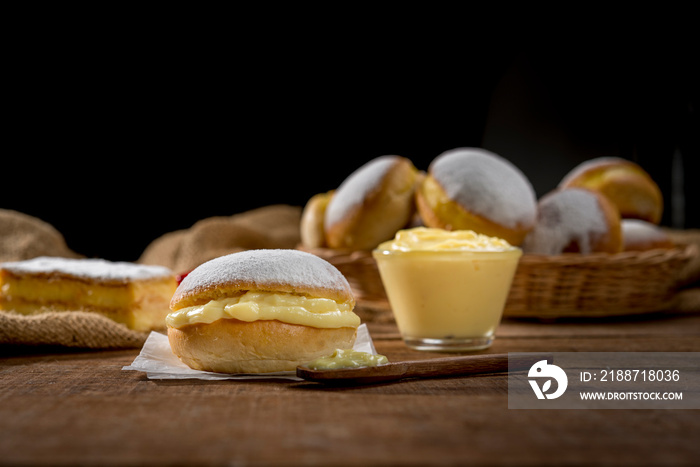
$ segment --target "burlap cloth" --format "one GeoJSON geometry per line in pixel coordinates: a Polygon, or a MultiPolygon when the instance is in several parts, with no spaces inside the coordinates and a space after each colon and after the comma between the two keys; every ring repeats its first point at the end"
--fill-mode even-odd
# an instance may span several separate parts
{"type": "Polygon", "coordinates": [[[145,249],[138,262],[144,264],[160,265],[168,267],[177,273],[186,273],[204,262],[219,256],[247,249],[276,248],[294,248],[300,243],[300,230],[301,208],[287,205],[273,205],[226,217],[213,217],[200,220],[188,229],[168,233],[155,240],[145,249]]]}
{"type": "Polygon", "coordinates": [[[79,311],[57,312],[50,312],[28,316],[0,310],[0,343],[18,345],[50,345],[99,349],[137,348],[142,346],[149,334],[133,331],[124,326],[98,314],[79,311]]]}
{"type": "Polygon", "coordinates": [[[62,234],[51,225],[39,219],[16,211],[0,209],[0,262],[25,260],[40,256],[54,256],[72,258],[79,258],[79,254],[69,249],[62,234]]]}
{"type": "MultiPolygon", "coordinates": [[[[299,226],[302,208],[283,205],[274,205],[230,216],[206,218],[183,230],[167,233],[153,241],[143,252],[138,263],[167,266],[177,273],[186,273],[207,260],[226,254],[247,249],[262,248],[294,248],[300,243],[299,226]]],[[[9,312],[0,312],[0,344],[46,344],[73,347],[98,348],[120,348],[141,347],[148,333],[138,333],[99,315],[75,311],[24,316],[9,312]]],[[[46,223],[17,212],[0,210],[0,261],[22,260],[41,255],[75,257],[81,256],[68,249],[61,234],[46,223]]],[[[700,255],[679,272],[680,288],[669,308],[676,312],[700,312],[700,255]]],[[[700,244],[700,230],[668,231],[677,242],[700,244]]],[[[363,321],[382,320],[390,310],[385,306],[378,310],[366,309],[367,304],[358,304],[363,321]]]]}

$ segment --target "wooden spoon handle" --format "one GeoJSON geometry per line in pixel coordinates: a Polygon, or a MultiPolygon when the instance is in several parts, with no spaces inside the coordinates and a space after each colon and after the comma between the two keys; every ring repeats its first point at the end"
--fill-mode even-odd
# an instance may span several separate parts
{"type": "Polygon", "coordinates": [[[331,370],[315,370],[301,366],[297,368],[297,376],[306,380],[331,384],[368,384],[392,381],[413,377],[447,377],[451,376],[484,373],[502,372],[528,369],[536,362],[545,359],[551,362],[552,358],[551,354],[532,354],[525,356],[518,355],[509,358],[508,354],[490,354],[420,360],[391,363],[381,366],[331,370]]]}
{"type": "Polygon", "coordinates": [[[441,358],[405,362],[406,370],[404,377],[423,377],[450,376],[497,372],[505,372],[511,370],[520,370],[529,368],[538,361],[545,359],[551,362],[551,355],[545,354],[537,354],[526,356],[509,356],[505,354],[491,354],[441,358]]]}

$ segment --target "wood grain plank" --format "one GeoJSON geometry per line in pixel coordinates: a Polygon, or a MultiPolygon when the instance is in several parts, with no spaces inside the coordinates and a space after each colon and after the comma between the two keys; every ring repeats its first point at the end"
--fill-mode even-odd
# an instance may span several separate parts
{"type": "MultiPolygon", "coordinates": [[[[695,465],[700,458],[700,418],[692,410],[508,410],[506,375],[492,374],[422,380],[412,379],[393,384],[340,388],[329,388],[307,382],[253,381],[149,381],[142,373],[120,370],[131,362],[139,351],[86,352],[3,347],[0,356],[0,465],[32,464],[73,465],[87,464],[288,465],[451,465],[460,464],[557,465],[569,464],[628,465],[695,465]]],[[[480,353],[580,351],[700,351],[700,320],[697,315],[611,323],[571,323],[554,328],[552,323],[504,322],[492,347],[480,353]]],[[[411,350],[402,343],[394,326],[370,326],[377,350],[393,360],[437,358],[446,354],[411,350]]]]}

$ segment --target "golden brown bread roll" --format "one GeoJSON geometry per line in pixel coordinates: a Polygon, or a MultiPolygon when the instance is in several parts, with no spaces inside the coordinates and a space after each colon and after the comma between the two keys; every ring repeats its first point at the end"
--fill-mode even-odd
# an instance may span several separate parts
{"type": "Polygon", "coordinates": [[[415,194],[418,209],[425,226],[450,230],[472,230],[479,233],[504,239],[514,245],[520,245],[528,232],[533,228],[536,215],[536,199],[534,191],[529,181],[519,169],[505,159],[491,152],[476,148],[459,148],[442,153],[432,162],[426,175],[415,194]]]}
{"type": "Polygon", "coordinates": [[[595,191],[579,188],[557,189],[541,198],[538,204],[538,217],[536,226],[527,236],[523,244],[523,252],[531,254],[557,255],[563,253],[580,253],[585,254],[597,252],[617,253],[622,250],[622,238],[620,217],[616,208],[606,197],[595,191]]]}
{"type": "Polygon", "coordinates": [[[619,158],[611,157],[601,157],[584,162],[573,169],[563,178],[559,185],[560,188],[570,188],[574,187],[587,188],[604,194],[618,209],[622,218],[632,218],[639,219],[656,224],[660,222],[663,210],[663,200],[661,192],[658,186],[646,171],[636,163],[619,158]]]}
{"type": "Polygon", "coordinates": [[[393,237],[396,232],[410,222],[415,211],[414,194],[417,172],[411,161],[401,156],[388,155],[375,158],[358,169],[346,178],[333,195],[328,204],[325,214],[324,227],[327,244],[330,248],[360,250],[368,250],[393,237]]]}
{"type": "Polygon", "coordinates": [[[334,266],[317,256],[296,250],[249,250],[217,258],[199,266],[184,278],[171,300],[171,313],[167,316],[168,335],[172,350],[186,365],[199,370],[229,373],[256,373],[294,370],[297,366],[330,354],[336,349],[352,348],[360,320],[353,310],[355,302],[348,281],[334,266]]]}
{"type": "Polygon", "coordinates": [[[300,237],[302,245],[311,248],[322,248],[327,246],[324,224],[325,213],[329,202],[333,194],[333,190],[328,192],[317,194],[311,197],[303,209],[300,224],[300,237]]]}
{"type": "Polygon", "coordinates": [[[355,331],[347,327],[332,329],[323,329],[286,323],[275,320],[246,322],[234,319],[221,319],[209,324],[195,324],[181,329],[171,328],[167,331],[172,351],[185,363],[192,368],[200,370],[224,373],[265,373],[294,370],[298,366],[331,354],[337,348],[345,349],[352,348],[355,338],[355,331]]]}

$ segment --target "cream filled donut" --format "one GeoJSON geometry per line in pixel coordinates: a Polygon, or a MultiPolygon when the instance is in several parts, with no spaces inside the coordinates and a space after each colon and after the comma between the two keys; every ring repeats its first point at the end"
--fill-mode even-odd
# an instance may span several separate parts
{"type": "Polygon", "coordinates": [[[620,218],[617,209],[607,198],[596,192],[586,189],[572,188],[553,191],[541,198],[538,204],[538,217],[536,226],[527,236],[523,244],[523,252],[531,254],[555,255],[568,252],[585,254],[597,252],[618,253],[622,248],[622,239],[620,218]]]}
{"type": "Polygon", "coordinates": [[[347,177],[335,191],[327,206],[324,221],[324,228],[327,245],[331,248],[339,249],[368,250],[393,237],[396,232],[410,222],[415,211],[414,204],[414,193],[418,172],[409,159],[395,155],[388,155],[375,158],[362,166],[347,177]]]}
{"type": "Polygon", "coordinates": [[[442,153],[432,162],[426,175],[416,193],[416,199],[418,210],[426,226],[451,230],[472,230],[479,233],[504,239],[514,245],[520,245],[526,235],[534,226],[536,215],[536,197],[533,187],[523,173],[509,161],[492,152],[477,148],[459,148],[442,153]]]}
{"type": "Polygon", "coordinates": [[[621,223],[623,240],[623,251],[641,251],[655,249],[673,248],[674,244],[669,235],[657,225],[644,221],[636,219],[623,219],[621,223]]]}
{"type": "Polygon", "coordinates": [[[644,169],[636,163],[616,157],[601,157],[581,163],[569,172],[560,182],[559,188],[569,188],[573,187],[586,188],[603,193],[617,207],[622,218],[632,218],[644,220],[656,224],[660,222],[663,210],[663,201],[661,192],[658,186],[644,169]]]}
{"type": "Polygon", "coordinates": [[[179,285],[171,301],[171,312],[166,319],[169,340],[173,353],[191,368],[207,371],[230,373],[257,373],[294,370],[297,366],[330,354],[335,350],[352,348],[361,319],[353,312],[355,302],[348,281],[333,265],[314,255],[296,250],[248,250],[217,258],[201,265],[188,274],[179,285]]]}

